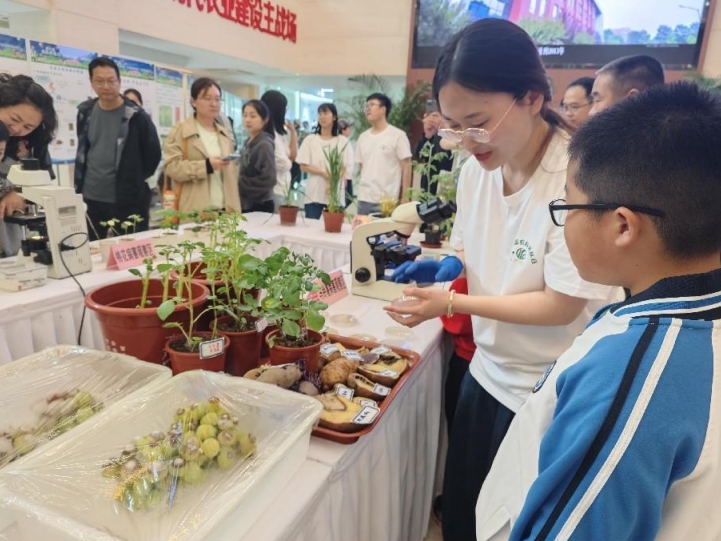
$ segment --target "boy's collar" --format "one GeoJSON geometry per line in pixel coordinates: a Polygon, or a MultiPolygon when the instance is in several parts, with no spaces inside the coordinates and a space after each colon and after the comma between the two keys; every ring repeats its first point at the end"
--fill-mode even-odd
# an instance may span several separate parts
{"type": "Polygon", "coordinates": [[[616,315],[637,317],[652,315],[667,315],[675,317],[688,317],[692,319],[718,319],[721,315],[721,268],[707,273],[666,278],[659,281],[644,291],[615,306],[610,310],[616,315]]]}

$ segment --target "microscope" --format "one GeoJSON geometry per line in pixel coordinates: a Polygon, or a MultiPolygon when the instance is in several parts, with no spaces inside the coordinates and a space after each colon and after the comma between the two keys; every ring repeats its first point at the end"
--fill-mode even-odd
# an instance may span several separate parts
{"type": "Polygon", "coordinates": [[[10,168],[7,178],[16,187],[28,204],[24,213],[5,217],[5,222],[20,225],[23,231],[20,250],[17,260],[18,264],[33,262],[48,266],[48,277],[58,279],[91,271],[92,264],[83,198],[71,187],[54,186],[48,172],[40,169],[38,159],[26,159],[10,168]]]}
{"type": "Polygon", "coordinates": [[[419,224],[436,224],[450,217],[456,212],[456,204],[452,201],[444,202],[437,197],[423,203],[411,202],[398,206],[393,212],[390,218],[379,219],[359,225],[353,232],[351,244],[351,254],[352,294],[361,296],[389,301],[401,296],[406,284],[398,284],[392,281],[392,269],[407,261],[412,261],[422,254],[419,246],[407,245],[407,240],[419,224]]]}

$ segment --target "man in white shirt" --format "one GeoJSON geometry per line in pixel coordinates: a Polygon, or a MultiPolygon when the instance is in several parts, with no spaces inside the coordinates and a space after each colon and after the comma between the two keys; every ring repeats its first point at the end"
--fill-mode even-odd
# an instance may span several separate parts
{"type": "Polygon", "coordinates": [[[408,137],[403,131],[389,124],[387,119],[392,106],[390,99],[383,94],[375,93],[367,97],[365,109],[366,116],[372,127],[360,135],[356,147],[355,161],[360,166],[360,182],[358,192],[358,215],[365,215],[380,211],[381,200],[389,198],[406,202],[405,192],[411,185],[412,176],[411,163],[412,154],[408,137]]]}

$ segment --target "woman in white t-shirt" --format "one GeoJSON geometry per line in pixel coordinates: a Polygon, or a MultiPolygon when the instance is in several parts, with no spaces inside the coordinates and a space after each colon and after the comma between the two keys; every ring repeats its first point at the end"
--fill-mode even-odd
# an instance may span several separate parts
{"type": "Polygon", "coordinates": [[[288,104],[287,99],[283,94],[275,90],[269,90],[262,95],[261,100],[267,106],[270,113],[270,121],[275,133],[275,166],[277,181],[273,193],[273,198],[276,210],[280,206],[286,204],[285,198],[291,184],[291,173],[292,165],[296,158],[298,149],[296,128],[293,123],[285,119],[288,104]]]}
{"type": "Polygon", "coordinates": [[[466,162],[460,176],[457,195],[458,208],[450,244],[458,253],[439,262],[429,261],[402,265],[396,272],[396,281],[438,282],[450,280],[465,272],[470,294],[460,296],[440,288],[408,288],[405,293],[422,299],[418,305],[404,309],[385,308],[396,321],[409,327],[439,315],[471,314],[477,350],[463,382],[451,433],[445,473],[442,512],[444,541],[475,541],[475,505],[483,483],[513,416],[545,371],[583,329],[595,310],[616,298],[617,290],[584,282],[571,261],[561,228],[554,227],[547,206],[554,199],[564,197],[569,132],[561,117],[551,109],[551,87],[533,40],[518,26],[503,19],[483,19],[465,28],[447,44],[438,62],[433,87],[446,125],[438,134],[464,144],[473,157],[466,162]]]}
{"type": "MultiPolygon", "coordinates": [[[[348,139],[339,134],[338,117],[336,106],[330,102],[319,106],[318,111],[318,126],[315,133],[306,137],[300,147],[296,161],[308,175],[305,192],[305,217],[319,220],[329,201],[329,183],[325,150],[336,147],[343,152],[345,171],[352,170],[353,164],[353,158],[348,139]]],[[[342,181],[339,185],[339,200],[343,206],[344,196],[344,181],[347,177],[343,174],[342,181]]]]}

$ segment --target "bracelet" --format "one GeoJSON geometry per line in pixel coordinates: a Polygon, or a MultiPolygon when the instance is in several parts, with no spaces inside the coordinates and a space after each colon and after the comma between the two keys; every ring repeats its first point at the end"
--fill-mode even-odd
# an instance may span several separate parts
{"type": "Polygon", "coordinates": [[[454,314],[453,306],[453,302],[455,297],[456,290],[450,290],[449,295],[447,311],[447,318],[451,318],[454,314]]]}

